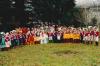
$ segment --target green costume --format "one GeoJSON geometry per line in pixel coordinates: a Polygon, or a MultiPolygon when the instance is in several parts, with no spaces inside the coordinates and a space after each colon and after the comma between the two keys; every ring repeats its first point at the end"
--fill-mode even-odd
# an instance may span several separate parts
{"type": "Polygon", "coordinates": [[[0,46],[1,44],[1,48],[5,48],[6,46],[4,36],[3,34],[1,40],[0,46]]]}

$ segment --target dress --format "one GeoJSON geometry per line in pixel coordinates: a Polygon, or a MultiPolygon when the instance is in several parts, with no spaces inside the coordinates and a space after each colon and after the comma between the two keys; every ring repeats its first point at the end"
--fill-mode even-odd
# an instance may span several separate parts
{"type": "Polygon", "coordinates": [[[5,48],[6,46],[4,36],[2,36],[0,46],[0,48],[5,48]]]}
{"type": "Polygon", "coordinates": [[[11,46],[11,42],[9,36],[6,36],[5,39],[5,43],[7,48],[11,46]]]}
{"type": "Polygon", "coordinates": [[[29,35],[28,38],[27,42],[28,40],[28,44],[33,44],[34,43],[34,39],[33,35],[29,35]]]}

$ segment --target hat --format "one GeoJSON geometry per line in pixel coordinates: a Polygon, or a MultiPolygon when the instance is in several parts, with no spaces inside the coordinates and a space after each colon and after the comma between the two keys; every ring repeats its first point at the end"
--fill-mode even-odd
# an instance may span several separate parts
{"type": "Polygon", "coordinates": [[[9,35],[9,32],[7,32],[6,35],[9,35]]]}
{"type": "Polygon", "coordinates": [[[4,34],[6,33],[2,32],[0,34],[4,34]]]}

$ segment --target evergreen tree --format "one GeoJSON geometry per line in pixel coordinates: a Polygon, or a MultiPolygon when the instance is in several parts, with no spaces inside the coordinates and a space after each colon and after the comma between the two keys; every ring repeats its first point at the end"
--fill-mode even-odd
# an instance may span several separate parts
{"type": "Polygon", "coordinates": [[[73,9],[74,5],[75,6],[74,0],[33,0],[33,2],[32,3],[35,9],[35,14],[37,17],[37,19],[44,21],[49,21],[58,23],[59,22],[67,22],[71,21],[70,15],[71,16],[72,16],[70,10],[73,9]]]}

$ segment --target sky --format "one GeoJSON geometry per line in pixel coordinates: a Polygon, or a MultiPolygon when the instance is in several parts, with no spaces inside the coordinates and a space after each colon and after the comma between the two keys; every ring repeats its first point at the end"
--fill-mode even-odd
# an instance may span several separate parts
{"type": "Polygon", "coordinates": [[[76,7],[87,7],[95,5],[100,5],[100,0],[76,0],[76,7]]]}

